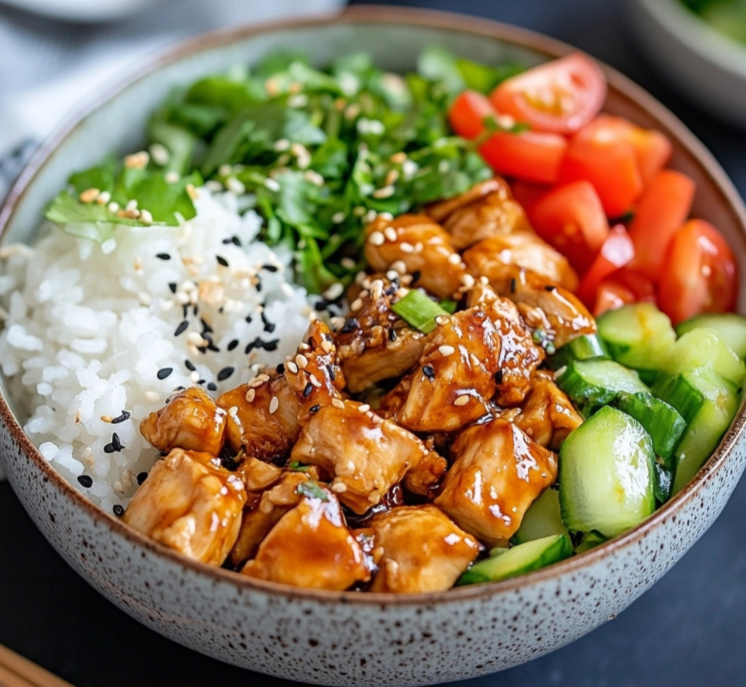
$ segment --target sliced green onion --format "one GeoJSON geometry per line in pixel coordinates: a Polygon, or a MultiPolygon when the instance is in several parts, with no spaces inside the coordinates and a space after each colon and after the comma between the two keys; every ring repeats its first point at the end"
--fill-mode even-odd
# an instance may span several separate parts
{"type": "Polygon", "coordinates": [[[444,300],[440,302],[440,306],[450,314],[453,314],[456,310],[457,306],[457,302],[453,300],[444,300]]]}
{"type": "Polygon", "coordinates": [[[424,333],[429,333],[435,329],[436,325],[435,319],[439,316],[444,315],[449,315],[449,312],[440,305],[434,302],[420,291],[412,290],[404,297],[392,305],[392,310],[412,327],[424,333]]]}

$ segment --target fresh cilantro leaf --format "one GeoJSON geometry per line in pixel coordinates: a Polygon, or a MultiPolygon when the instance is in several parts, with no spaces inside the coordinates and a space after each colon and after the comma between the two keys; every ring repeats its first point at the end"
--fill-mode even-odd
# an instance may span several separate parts
{"type": "Polygon", "coordinates": [[[325,490],[316,482],[309,480],[298,485],[296,489],[296,493],[304,497],[318,499],[325,502],[329,502],[329,496],[325,490]]]}

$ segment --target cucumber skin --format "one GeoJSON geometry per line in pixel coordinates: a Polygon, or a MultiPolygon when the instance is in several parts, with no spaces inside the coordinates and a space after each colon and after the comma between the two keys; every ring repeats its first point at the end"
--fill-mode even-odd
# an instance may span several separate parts
{"type": "Polygon", "coordinates": [[[608,541],[609,540],[597,531],[592,531],[584,534],[581,540],[575,548],[575,553],[580,554],[590,550],[608,541]]]}
{"type": "Polygon", "coordinates": [[[696,316],[677,325],[676,332],[679,337],[695,329],[704,327],[714,329],[718,332],[723,340],[739,358],[746,359],[746,317],[733,313],[724,313],[722,314],[705,314],[696,316]]]}
{"type": "Polygon", "coordinates": [[[657,502],[662,505],[670,499],[673,491],[673,473],[672,469],[655,461],[654,464],[654,493],[657,502]]]}
{"type": "MultiPolygon", "coordinates": [[[[599,390],[591,394],[586,391],[587,384],[584,380],[582,374],[582,366],[589,363],[606,362],[610,365],[618,366],[631,375],[636,375],[635,371],[627,369],[613,361],[590,360],[592,361],[576,361],[567,366],[566,370],[556,379],[557,385],[574,401],[576,405],[586,417],[590,416],[595,409],[613,403],[622,391],[613,389],[595,387],[599,390]]],[[[637,391],[641,392],[649,390],[640,380],[637,391]]]]}
{"type": "Polygon", "coordinates": [[[469,570],[465,571],[457,581],[455,586],[462,586],[487,582],[495,582],[516,577],[553,564],[570,557],[573,552],[572,544],[568,535],[553,535],[542,539],[517,545],[507,551],[474,564],[469,570]],[[520,559],[523,547],[537,545],[541,542],[546,542],[546,547],[539,555],[523,564],[517,563],[510,564],[513,559],[520,559]]]}
{"type": "Polygon", "coordinates": [[[617,407],[624,412],[640,422],[651,437],[655,454],[666,459],[671,457],[682,436],[687,427],[687,423],[674,407],[664,401],[655,397],[651,394],[630,394],[622,393],[617,400],[617,407]],[[658,418],[661,423],[665,421],[666,425],[653,425],[654,414],[656,409],[658,410],[658,418]]]}
{"type": "MultiPolygon", "coordinates": [[[[611,538],[635,526],[655,511],[654,481],[654,453],[651,439],[639,422],[613,407],[607,405],[570,434],[560,449],[560,502],[563,521],[571,532],[586,532],[596,530],[605,537],[611,538]],[[573,436],[585,445],[591,437],[580,435],[594,430],[596,424],[605,422],[608,417],[610,424],[622,421],[626,426],[642,443],[640,450],[647,465],[647,476],[640,473],[639,477],[648,479],[644,491],[630,496],[637,497],[638,504],[620,504],[615,514],[610,507],[618,490],[618,484],[610,483],[600,485],[608,498],[604,506],[598,506],[598,485],[583,489],[589,483],[581,484],[590,467],[595,467],[597,475],[613,475],[616,465],[596,466],[588,462],[588,456],[607,456],[608,452],[597,437],[593,437],[594,448],[599,447],[597,452],[582,451],[578,459],[573,436]]],[[[618,427],[602,426],[596,432],[616,430],[618,427]]]]}
{"type": "Polygon", "coordinates": [[[568,365],[577,360],[606,359],[610,359],[610,355],[602,339],[596,334],[590,335],[583,335],[572,340],[563,346],[552,355],[547,358],[546,363],[549,368],[553,370],[557,370],[568,365]]]}

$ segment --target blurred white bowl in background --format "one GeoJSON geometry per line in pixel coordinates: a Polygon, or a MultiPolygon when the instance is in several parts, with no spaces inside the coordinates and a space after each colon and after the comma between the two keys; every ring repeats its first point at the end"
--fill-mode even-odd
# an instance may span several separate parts
{"type": "Polygon", "coordinates": [[[79,22],[102,22],[118,19],[133,14],[138,10],[159,0],[0,0],[3,3],[30,12],[68,21],[79,22]]]}
{"type": "Polygon", "coordinates": [[[629,6],[632,19],[642,43],[648,53],[684,96],[702,108],[739,126],[746,127],[746,47],[716,30],[684,8],[678,0],[631,0],[629,6]]]}

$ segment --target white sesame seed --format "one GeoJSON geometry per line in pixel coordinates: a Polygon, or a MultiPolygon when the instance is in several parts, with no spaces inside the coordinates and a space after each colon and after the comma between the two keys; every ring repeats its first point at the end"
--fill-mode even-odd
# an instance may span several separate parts
{"type": "Polygon", "coordinates": [[[370,410],[370,405],[368,404],[364,404],[358,407],[359,412],[364,413],[365,413],[370,410]]]}
{"type": "Polygon", "coordinates": [[[463,274],[460,279],[461,283],[468,288],[474,287],[475,282],[474,278],[469,274],[463,274]]]}
{"type": "Polygon", "coordinates": [[[417,242],[414,247],[414,252],[417,253],[421,253],[424,249],[424,244],[421,242],[417,242]]]}
{"type": "Polygon", "coordinates": [[[395,194],[396,188],[392,185],[387,185],[373,191],[372,197],[378,199],[383,199],[388,198],[395,194]]]}
{"type": "Polygon", "coordinates": [[[290,143],[287,139],[283,138],[284,139],[278,139],[273,145],[273,149],[278,152],[287,151],[290,147],[290,143]]]}
{"type": "Polygon", "coordinates": [[[402,242],[399,247],[402,252],[407,253],[413,253],[414,251],[414,246],[410,243],[406,242],[402,242]]]}
{"type": "Polygon", "coordinates": [[[131,169],[144,169],[148,164],[151,156],[145,151],[140,151],[134,154],[124,157],[124,166],[131,169]]]}
{"type": "Polygon", "coordinates": [[[449,170],[450,166],[447,160],[441,160],[439,164],[438,165],[438,170],[440,174],[446,174],[449,170]]]}
{"type": "Polygon", "coordinates": [[[383,233],[379,231],[374,231],[369,235],[368,241],[371,245],[376,246],[380,246],[384,244],[386,239],[383,233]]]}
{"type": "Polygon", "coordinates": [[[199,333],[195,332],[189,332],[186,338],[187,342],[192,344],[196,346],[201,346],[203,339],[199,333]]]}
{"type": "Polygon", "coordinates": [[[324,298],[328,300],[333,300],[337,298],[342,294],[344,290],[344,286],[339,282],[334,282],[323,294],[324,298]]]}
{"type": "Polygon", "coordinates": [[[228,413],[231,417],[235,419],[237,415],[239,410],[237,406],[231,406],[228,411],[228,413]]]}
{"type": "Polygon", "coordinates": [[[280,189],[280,184],[276,180],[271,178],[268,178],[263,181],[265,187],[269,190],[273,192],[278,192],[280,189]]]}
{"type": "Polygon", "coordinates": [[[116,243],[115,239],[111,238],[104,241],[101,245],[101,252],[106,255],[111,254],[116,248],[116,243]]]}
{"type": "Polygon", "coordinates": [[[304,369],[307,367],[308,363],[308,359],[302,354],[298,354],[295,359],[295,363],[297,364],[300,369],[304,369]]]}
{"type": "Polygon", "coordinates": [[[457,253],[452,253],[448,258],[448,262],[453,265],[458,265],[461,261],[460,255],[457,253]]]}
{"type": "Polygon", "coordinates": [[[150,391],[146,391],[144,395],[147,401],[156,402],[160,400],[160,395],[158,392],[152,391],[148,390],[150,391]]]}
{"type": "Polygon", "coordinates": [[[119,204],[113,201],[109,203],[108,202],[107,209],[109,212],[114,213],[118,212],[120,208],[119,204]]]}
{"type": "Polygon", "coordinates": [[[222,183],[216,180],[209,180],[205,183],[205,187],[212,192],[218,193],[223,191],[224,187],[222,183]]]}
{"type": "Polygon", "coordinates": [[[402,165],[402,171],[404,178],[408,180],[411,179],[418,170],[418,164],[411,160],[405,160],[402,165]]]}
{"type": "Polygon", "coordinates": [[[323,176],[317,172],[313,170],[306,170],[304,174],[304,178],[308,181],[320,187],[324,185],[325,181],[323,176]]]}
{"type": "Polygon", "coordinates": [[[363,216],[363,221],[367,224],[372,223],[377,217],[378,216],[376,211],[371,209],[363,216]]]}
{"type": "Polygon", "coordinates": [[[291,361],[287,363],[287,367],[290,372],[294,374],[298,373],[298,366],[293,362],[291,361]]]}
{"type": "Polygon", "coordinates": [[[125,206],[125,210],[130,211],[134,210],[138,208],[138,201],[135,199],[130,199],[125,206]]]}
{"type": "Polygon", "coordinates": [[[346,217],[345,213],[341,211],[340,211],[332,215],[331,221],[335,224],[339,224],[345,221],[346,217]]]}
{"type": "Polygon", "coordinates": [[[85,190],[79,194],[79,200],[83,203],[88,204],[94,202],[100,194],[100,189],[91,187],[85,190]]]}
{"type": "Polygon", "coordinates": [[[333,398],[331,402],[332,406],[338,409],[344,409],[344,405],[343,401],[337,398],[333,398]]]}
{"type": "Polygon", "coordinates": [[[362,308],[363,304],[362,299],[358,298],[350,305],[350,309],[352,312],[356,312],[362,308]]]}
{"type": "Polygon", "coordinates": [[[256,393],[254,388],[249,388],[245,395],[245,399],[248,403],[252,403],[254,401],[256,393]]]}
{"type": "Polygon", "coordinates": [[[446,315],[440,315],[435,318],[435,320],[436,324],[441,325],[443,325],[447,323],[449,319],[450,318],[446,315]]]}
{"type": "Polygon", "coordinates": [[[460,396],[459,396],[454,400],[453,405],[461,407],[467,405],[469,402],[469,396],[467,395],[462,395],[460,396]]]}
{"type": "Polygon", "coordinates": [[[343,493],[347,491],[347,487],[344,483],[340,482],[336,482],[330,486],[331,490],[336,493],[343,493]]]}
{"type": "Polygon", "coordinates": [[[140,211],[140,221],[146,224],[152,224],[153,220],[152,214],[148,210],[144,209],[140,211]]]}
{"type": "Polygon", "coordinates": [[[196,371],[194,371],[190,373],[190,380],[195,384],[199,381],[200,377],[199,373],[196,371]]]}
{"type": "Polygon", "coordinates": [[[232,169],[230,165],[228,164],[223,164],[219,166],[218,170],[218,174],[221,176],[228,176],[232,173],[232,169]]]}
{"type": "Polygon", "coordinates": [[[104,191],[99,194],[95,201],[98,205],[104,205],[108,204],[111,200],[111,193],[108,191],[104,191]]]}
{"type": "Polygon", "coordinates": [[[181,178],[178,172],[174,171],[168,171],[164,176],[164,180],[169,184],[173,184],[178,182],[181,178]]]}
{"type": "Polygon", "coordinates": [[[407,270],[407,267],[404,261],[398,260],[391,264],[391,268],[396,271],[400,275],[406,274],[407,270]]]}
{"type": "Polygon", "coordinates": [[[441,355],[445,356],[449,356],[455,353],[455,348],[453,346],[447,345],[441,345],[438,349],[441,355]]]}
{"type": "Polygon", "coordinates": [[[269,414],[272,415],[275,413],[279,406],[279,399],[275,396],[273,396],[270,401],[269,408],[269,414]]]}
{"type": "Polygon", "coordinates": [[[389,226],[384,229],[383,233],[386,239],[392,242],[394,242],[398,239],[398,235],[396,230],[393,227],[389,226]]]}
{"type": "Polygon", "coordinates": [[[153,143],[149,148],[150,155],[155,163],[162,167],[169,163],[170,157],[169,151],[160,143],[153,143]]]}
{"type": "Polygon", "coordinates": [[[563,366],[559,368],[554,372],[554,378],[557,379],[563,375],[567,368],[566,366],[563,366]]]}
{"type": "Polygon", "coordinates": [[[229,177],[225,183],[227,189],[231,192],[237,195],[244,195],[246,191],[245,185],[241,181],[234,177],[229,177]]]}
{"type": "Polygon", "coordinates": [[[354,269],[356,267],[356,263],[352,258],[345,256],[340,261],[340,265],[344,268],[350,270],[354,269]]]}

